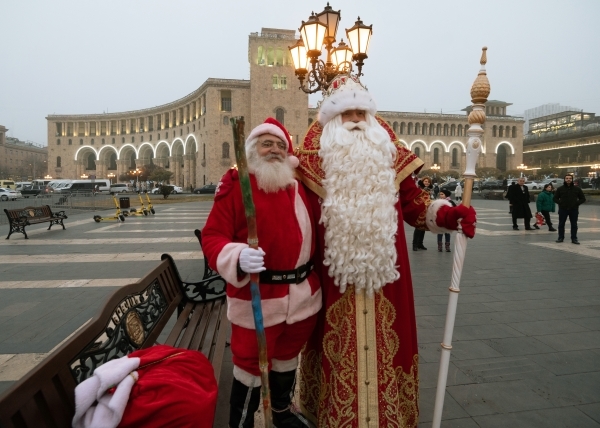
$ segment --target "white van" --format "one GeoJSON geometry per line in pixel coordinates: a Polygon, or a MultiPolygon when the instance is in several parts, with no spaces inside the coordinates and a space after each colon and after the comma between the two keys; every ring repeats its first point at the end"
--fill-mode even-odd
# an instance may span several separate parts
{"type": "Polygon", "coordinates": [[[15,182],[15,188],[16,190],[20,190],[24,188],[25,186],[29,186],[33,184],[30,182],[15,182]]]}
{"type": "Polygon", "coordinates": [[[72,180],[67,184],[57,189],[62,193],[85,192],[93,192],[97,188],[99,192],[108,193],[110,186],[110,179],[96,179],[92,180],[88,179],[83,180],[72,180]]]}
{"type": "Polygon", "coordinates": [[[12,180],[0,180],[0,188],[3,188],[15,190],[15,182],[12,180]]]}

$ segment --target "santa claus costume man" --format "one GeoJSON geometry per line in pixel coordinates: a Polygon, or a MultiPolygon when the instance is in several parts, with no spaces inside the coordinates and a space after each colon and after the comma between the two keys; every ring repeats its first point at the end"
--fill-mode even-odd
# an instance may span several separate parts
{"type": "Polygon", "coordinates": [[[217,188],[214,204],[202,233],[202,246],[209,265],[218,271],[227,282],[228,317],[232,324],[231,348],[234,366],[234,378],[230,400],[230,427],[254,427],[254,414],[259,406],[261,380],[258,362],[258,348],[251,303],[249,273],[260,272],[260,289],[269,363],[269,377],[274,425],[280,427],[307,427],[305,420],[290,408],[295,382],[295,374],[301,349],[313,331],[322,302],[321,290],[312,260],[315,249],[315,228],[312,221],[313,215],[303,185],[294,178],[294,170],[299,160],[293,156],[291,140],[286,129],[274,119],[270,118],[250,132],[245,147],[256,215],[259,250],[250,249],[247,243],[248,231],[237,170],[231,169],[223,177],[217,188]]]}
{"type": "Polygon", "coordinates": [[[385,122],[375,117],[376,105],[366,88],[354,77],[340,76],[333,81],[320,107],[318,119],[310,128],[301,147],[295,152],[300,160],[299,174],[310,191],[308,195],[318,227],[315,265],[320,278],[324,302],[315,331],[301,357],[301,401],[305,415],[320,427],[416,427],[418,419],[418,353],[413,293],[403,220],[412,226],[430,230],[435,234],[456,230],[460,220],[464,233],[471,238],[474,234],[475,211],[462,206],[452,208],[447,200],[432,201],[428,193],[417,187],[412,176],[424,163],[400,144],[385,122]]]}

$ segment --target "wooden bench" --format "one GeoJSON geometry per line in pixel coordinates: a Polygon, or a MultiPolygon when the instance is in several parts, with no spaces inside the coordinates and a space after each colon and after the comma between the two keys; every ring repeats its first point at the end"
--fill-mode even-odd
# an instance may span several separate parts
{"type": "MultiPolygon", "coordinates": [[[[124,356],[136,350],[153,346],[159,337],[167,337],[162,343],[176,347],[201,351],[211,361],[218,383],[229,327],[226,312],[225,281],[205,263],[203,279],[199,282],[188,283],[182,280],[171,256],[163,254],[159,265],[136,283],[123,286],[114,292],[96,316],[36,367],[0,396],[0,428],[17,428],[69,427],[75,411],[74,390],[77,384],[90,377],[96,368],[107,361],[124,356]]],[[[196,230],[196,235],[200,241],[200,231],[196,230]]]]}
{"type": "Polygon", "coordinates": [[[43,205],[39,207],[27,207],[20,209],[4,209],[9,221],[10,229],[9,233],[6,239],[9,239],[12,233],[17,232],[24,233],[25,239],[29,239],[25,230],[25,226],[42,223],[49,222],[50,224],[47,230],[51,229],[52,225],[59,224],[65,229],[63,220],[68,218],[64,211],[53,213],[49,205],[43,205]]]}

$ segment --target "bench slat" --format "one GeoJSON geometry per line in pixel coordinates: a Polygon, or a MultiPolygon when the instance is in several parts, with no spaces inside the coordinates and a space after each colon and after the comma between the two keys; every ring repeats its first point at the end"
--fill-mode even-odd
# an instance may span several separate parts
{"type": "Polygon", "coordinates": [[[206,305],[202,305],[201,307],[194,307],[194,310],[190,319],[188,325],[178,346],[180,348],[190,349],[190,345],[195,333],[195,326],[197,326],[206,308],[206,305]]]}
{"type": "Polygon", "coordinates": [[[227,315],[227,305],[226,300],[223,300],[221,307],[219,330],[217,337],[212,350],[209,359],[213,365],[217,384],[219,383],[221,369],[223,362],[226,343],[230,328],[230,324],[227,315]]]}
{"type": "Polygon", "coordinates": [[[176,343],[181,335],[187,321],[192,310],[194,305],[190,301],[185,305],[184,309],[178,318],[165,343],[165,344],[170,346],[177,347],[176,343]]]}

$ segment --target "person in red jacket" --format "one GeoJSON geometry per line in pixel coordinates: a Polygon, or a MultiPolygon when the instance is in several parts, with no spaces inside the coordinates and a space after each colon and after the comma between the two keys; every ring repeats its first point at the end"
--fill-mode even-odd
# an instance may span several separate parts
{"type": "Polygon", "coordinates": [[[318,120],[311,125],[302,144],[295,152],[300,162],[298,173],[306,187],[317,225],[317,249],[314,259],[323,294],[323,309],[319,312],[317,326],[302,353],[300,375],[300,399],[305,416],[319,427],[416,427],[418,420],[418,352],[414,300],[406,239],[403,223],[439,234],[456,230],[460,222],[464,234],[471,239],[475,235],[475,210],[461,205],[454,207],[446,200],[431,201],[429,192],[417,187],[414,178],[424,163],[402,144],[385,121],[376,116],[376,106],[372,96],[355,76],[341,75],[333,80],[320,106],[318,120]]]}
{"type": "Polygon", "coordinates": [[[291,140],[286,129],[274,119],[269,118],[251,131],[246,142],[246,153],[256,216],[259,250],[254,250],[247,245],[248,230],[237,170],[231,169],[223,177],[217,187],[214,204],[202,233],[202,247],[209,265],[219,272],[227,282],[228,317],[232,324],[231,348],[233,356],[234,378],[230,400],[230,427],[254,427],[254,412],[259,408],[261,379],[258,361],[258,348],[251,303],[249,273],[260,273],[260,289],[269,363],[269,378],[274,424],[283,427],[299,427],[308,426],[302,416],[291,407],[298,357],[301,349],[313,331],[322,302],[320,285],[312,260],[315,249],[315,230],[311,208],[308,202],[304,186],[294,178],[294,170],[299,160],[293,156],[291,140]]]}

